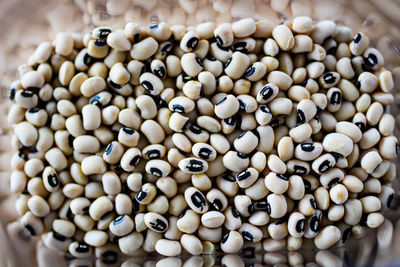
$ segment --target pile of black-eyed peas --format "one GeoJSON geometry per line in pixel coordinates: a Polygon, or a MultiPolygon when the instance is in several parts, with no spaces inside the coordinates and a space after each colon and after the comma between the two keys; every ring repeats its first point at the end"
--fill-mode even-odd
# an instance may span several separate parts
{"type": "Polygon", "coordinates": [[[369,47],[368,37],[331,21],[314,22],[308,17],[298,17],[275,26],[266,20],[243,19],[231,24],[207,22],[194,27],[161,23],[145,28],[130,22],[124,29],[98,28],[87,34],[58,33],[53,43],[42,42],[26,63],[19,68],[19,80],[12,83],[9,97],[13,102],[8,117],[15,130],[14,144],[18,148],[11,160],[13,171],[9,182],[12,192],[21,194],[15,204],[23,226],[32,235],[40,235],[47,246],[79,258],[92,256],[94,249],[114,244],[123,254],[136,255],[155,251],[166,256],[177,256],[184,251],[196,255],[221,249],[225,253],[238,253],[250,243],[260,250],[274,251],[286,248],[291,251],[300,249],[306,241],[321,250],[343,244],[352,236],[360,239],[369,228],[376,228],[384,222],[384,210],[390,208],[396,196],[391,184],[396,177],[394,160],[399,154],[398,140],[393,134],[395,119],[386,110],[393,101],[393,76],[384,66],[383,58],[378,50],[369,47]]]}

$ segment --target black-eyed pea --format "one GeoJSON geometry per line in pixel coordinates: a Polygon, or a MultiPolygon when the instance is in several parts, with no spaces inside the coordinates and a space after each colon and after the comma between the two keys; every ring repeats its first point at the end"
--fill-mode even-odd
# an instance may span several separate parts
{"type": "Polygon", "coordinates": [[[261,230],[256,226],[253,225],[249,223],[243,223],[239,229],[239,233],[241,233],[244,239],[251,242],[255,243],[261,241],[263,234],[261,230]]]}
{"type": "Polygon", "coordinates": [[[224,70],[226,75],[233,79],[238,79],[247,72],[246,71],[250,65],[250,61],[249,57],[245,54],[241,52],[235,51],[232,55],[231,59],[225,64],[225,66],[224,70]]]}
{"type": "Polygon", "coordinates": [[[91,256],[92,256],[92,248],[88,245],[82,242],[75,241],[71,243],[70,243],[68,248],[68,252],[73,256],[77,258],[87,258],[91,256]]]}
{"type": "Polygon", "coordinates": [[[248,156],[242,154],[235,151],[228,151],[223,157],[223,163],[226,168],[232,171],[237,172],[243,171],[249,164],[249,160],[248,156]]]}
{"type": "Polygon", "coordinates": [[[185,113],[190,113],[195,108],[195,104],[193,100],[185,96],[179,96],[175,97],[169,101],[168,106],[169,109],[174,112],[185,113]]]}
{"type": "Polygon", "coordinates": [[[374,178],[369,178],[364,181],[364,187],[362,193],[365,194],[378,194],[381,192],[382,188],[382,186],[378,179],[374,178]]]}
{"type": "Polygon", "coordinates": [[[289,235],[287,227],[287,223],[285,218],[281,218],[283,219],[276,220],[274,223],[270,223],[267,228],[267,235],[269,235],[272,239],[277,240],[281,240],[285,238],[289,235]]]}
{"type": "Polygon", "coordinates": [[[369,107],[366,113],[366,115],[367,123],[372,126],[374,126],[378,124],[383,114],[384,110],[383,106],[382,104],[378,102],[373,102],[369,107]]]}
{"type": "Polygon", "coordinates": [[[362,112],[365,113],[368,109],[371,104],[372,100],[371,101],[371,96],[368,94],[364,93],[357,99],[356,104],[356,108],[358,112],[362,112]]]}
{"type": "Polygon", "coordinates": [[[291,175],[288,180],[289,180],[289,185],[287,190],[287,194],[290,198],[294,200],[298,200],[302,199],[305,193],[305,188],[303,180],[300,176],[296,175],[291,175]]]}
{"type": "Polygon", "coordinates": [[[313,101],[308,99],[302,99],[297,105],[297,123],[302,123],[310,121],[316,114],[317,112],[317,108],[313,101]]]}
{"type": "Polygon", "coordinates": [[[68,164],[67,159],[64,154],[60,149],[56,148],[51,148],[51,149],[47,151],[44,155],[44,157],[50,165],[52,167],[57,171],[58,171],[62,170],[66,168],[68,164]]]}
{"type": "Polygon", "coordinates": [[[275,116],[286,116],[290,114],[292,110],[293,106],[293,102],[289,98],[277,97],[278,98],[274,98],[268,105],[272,115],[275,116]]]}
{"type": "Polygon", "coordinates": [[[37,195],[42,197],[46,197],[48,196],[48,192],[44,186],[42,180],[38,177],[34,177],[30,179],[27,184],[27,190],[30,195],[37,195]]]}
{"type": "Polygon", "coordinates": [[[31,196],[27,203],[27,206],[32,213],[34,215],[38,217],[43,217],[49,214],[50,210],[50,208],[48,204],[45,199],[37,195],[31,196]]]}
{"type": "Polygon", "coordinates": [[[378,126],[380,134],[384,136],[389,136],[393,134],[394,127],[395,121],[393,115],[386,113],[384,114],[383,114],[379,122],[379,126],[378,126]]]}
{"type": "Polygon", "coordinates": [[[377,49],[373,48],[369,48],[364,51],[363,55],[366,66],[370,69],[374,71],[379,70],[384,63],[384,59],[382,55],[377,49]]]}
{"type": "Polygon", "coordinates": [[[245,78],[253,82],[259,81],[262,77],[264,77],[267,71],[267,69],[265,65],[263,63],[259,62],[255,62],[248,68],[244,74],[245,78]]]}
{"type": "Polygon", "coordinates": [[[154,159],[155,160],[151,160],[146,163],[145,169],[148,174],[150,174],[154,175],[158,177],[166,177],[171,171],[171,166],[168,162],[164,160],[154,159]]]}
{"type": "Polygon", "coordinates": [[[384,222],[385,218],[380,212],[373,212],[369,214],[368,215],[366,221],[366,225],[371,228],[378,228],[384,222]]]}
{"type": "Polygon", "coordinates": [[[103,160],[108,163],[111,164],[116,164],[121,159],[124,154],[124,148],[120,143],[116,141],[113,141],[109,144],[108,144],[103,154],[103,160]]]}
{"type": "Polygon", "coordinates": [[[330,188],[329,193],[330,199],[335,203],[339,205],[340,205],[346,202],[348,198],[348,191],[346,187],[344,185],[340,184],[336,184],[330,188]]]}
{"type": "Polygon", "coordinates": [[[333,222],[335,222],[340,220],[343,218],[345,211],[345,209],[343,205],[331,205],[328,211],[328,219],[333,222]]]}
{"type": "Polygon", "coordinates": [[[366,196],[360,199],[362,206],[363,213],[370,213],[378,211],[381,209],[381,202],[379,198],[374,196],[366,196]]]}
{"type": "Polygon", "coordinates": [[[314,199],[314,196],[310,194],[305,194],[303,198],[299,201],[298,206],[299,211],[305,216],[309,216],[313,214],[317,207],[314,199]]]}
{"type": "Polygon", "coordinates": [[[278,69],[279,65],[279,61],[274,57],[270,56],[266,56],[261,59],[261,61],[266,67],[268,72],[269,71],[274,71],[278,69]]]}
{"type": "Polygon", "coordinates": [[[225,210],[228,204],[228,201],[225,195],[219,190],[215,188],[213,188],[207,193],[206,198],[215,209],[222,212],[223,211],[225,210]]]}
{"type": "Polygon", "coordinates": [[[197,213],[202,214],[208,211],[209,207],[206,199],[202,193],[197,189],[194,187],[190,187],[186,189],[184,194],[186,202],[188,203],[189,207],[197,213]]]}
{"type": "Polygon", "coordinates": [[[302,53],[311,52],[313,49],[313,42],[311,38],[307,35],[295,35],[294,38],[294,45],[291,50],[291,52],[296,53],[302,53]]]}
{"type": "Polygon", "coordinates": [[[159,159],[163,158],[166,154],[166,148],[164,145],[158,144],[152,144],[154,145],[149,145],[144,148],[143,147],[142,154],[143,158],[147,160],[155,159],[159,159]]]}
{"type": "Polygon", "coordinates": [[[251,186],[257,180],[259,172],[255,169],[250,167],[243,171],[238,173],[236,176],[236,180],[240,188],[247,188],[251,186]]]}
{"type": "Polygon", "coordinates": [[[125,146],[130,147],[134,147],[138,144],[139,138],[139,133],[131,128],[127,127],[121,127],[121,129],[119,131],[118,138],[118,142],[125,146]]]}
{"type": "Polygon", "coordinates": [[[295,157],[301,160],[306,161],[312,161],[319,157],[321,155],[323,148],[321,144],[317,142],[312,142],[314,143],[302,143],[296,146],[294,153],[295,157]]]}
{"type": "Polygon", "coordinates": [[[312,20],[310,17],[306,16],[298,16],[294,18],[292,24],[292,30],[297,33],[308,33],[313,29],[313,25],[312,20]]]}
{"type": "Polygon", "coordinates": [[[183,212],[176,223],[177,227],[180,231],[184,233],[191,234],[193,233],[199,228],[200,224],[200,217],[197,213],[190,209],[185,210],[187,211],[181,211],[183,212]]]}
{"type": "Polygon", "coordinates": [[[16,125],[15,124],[14,132],[21,144],[27,147],[31,146],[35,144],[38,138],[38,132],[36,128],[30,123],[25,121],[26,122],[21,122],[16,125]]]}
{"type": "Polygon", "coordinates": [[[372,173],[382,162],[382,158],[377,151],[371,151],[364,154],[364,155],[361,159],[360,163],[362,168],[368,173],[372,173]]]}
{"type": "Polygon", "coordinates": [[[299,143],[306,141],[310,136],[311,138],[312,130],[311,125],[307,123],[303,123],[293,128],[289,131],[289,135],[292,139],[294,142],[299,143]]]}
{"type": "Polygon", "coordinates": [[[146,183],[145,185],[144,183],[138,192],[135,197],[136,201],[142,204],[148,204],[151,202],[152,202],[156,195],[156,188],[153,184],[149,183],[146,183]]]}
{"type": "Polygon", "coordinates": [[[34,236],[38,236],[43,233],[44,227],[42,220],[34,215],[33,214],[31,211],[27,211],[21,218],[21,223],[24,228],[30,235],[34,236]]]}
{"type": "Polygon", "coordinates": [[[279,194],[274,194],[274,193],[267,196],[267,212],[270,216],[272,218],[280,218],[286,215],[287,211],[287,202],[284,196],[279,194]]]}
{"type": "Polygon", "coordinates": [[[272,83],[269,83],[264,86],[258,91],[256,99],[258,103],[263,104],[265,104],[269,102],[274,99],[277,95],[279,91],[279,90],[278,86],[272,83]]]}
{"type": "Polygon", "coordinates": [[[156,40],[152,37],[148,37],[136,43],[135,43],[130,51],[130,54],[133,59],[138,60],[144,60],[149,58],[156,53],[156,52],[158,48],[158,44],[156,40]]]}
{"type": "Polygon", "coordinates": [[[160,78],[152,73],[148,72],[144,72],[146,73],[141,74],[139,80],[141,86],[152,95],[156,96],[159,95],[164,88],[164,85],[160,78]]]}
{"type": "Polygon", "coordinates": [[[311,42],[311,49],[310,47],[309,51],[304,51],[310,53],[307,53],[307,59],[311,61],[318,61],[322,62],[322,60],[325,64],[325,60],[327,55],[326,49],[322,46],[318,44],[312,44],[312,39],[311,42]]]}
{"type": "Polygon", "coordinates": [[[321,77],[322,77],[323,74],[325,70],[325,67],[323,63],[319,62],[313,62],[308,64],[307,63],[306,69],[309,77],[313,79],[315,79],[321,77]]]}
{"type": "Polygon", "coordinates": [[[314,241],[315,246],[320,249],[326,249],[332,246],[337,243],[340,239],[341,237],[341,233],[338,227],[332,225],[322,228],[321,230],[315,238],[314,241]]]}
{"type": "Polygon", "coordinates": [[[318,233],[321,226],[322,212],[319,210],[315,210],[315,211],[311,216],[306,219],[306,222],[304,230],[304,237],[309,238],[314,238],[318,233]]]}
{"type": "Polygon", "coordinates": [[[218,45],[222,47],[223,48],[230,46],[233,42],[234,41],[234,37],[232,28],[231,24],[227,23],[224,23],[217,26],[214,31],[214,37],[216,38],[218,45]]]}
{"type": "Polygon", "coordinates": [[[293,34],[289,28],[286,25],[282,24],[275,27],[274,28],[272,32],[272,37],[274,38],[278,45],[281,50],[286,51],[292,49],[295,44],[295,40],[293,34]]]}
{"type": "Polygon", "coordinates": [[[160,214],[164,214],[168,212],[169,207],[169,203],[167,197],[163,195],[160,195],[155,198],[152,203],[148,204],[146,207],[149,212],[155,212],[160,214]]]}
{"type": "Polygon", "coordinates": [[[189,120],[189,118],[179,113],[175,112],[170,116],[169,122],[169,126],[173,131],[178,132],[183,132],[185,129],[189,120]]]}
{"type": "Polygon", "coordinates": [[[256,226],[263,226],[267,225],[270,219],[270,218],[267,212],[265,211],[255,211],[249,218],[249,223],[256,226]]]}
{"type": "Polygon", "coordinates": [[[301,84],[306,81],[307,72],[305,68],[303,67],[298,67],[293,71],[292,76],[293,84],[301,84]]]}
{"type": "Polygon", "coordinates": [[[256,47],[256,40],[252,38],[248,37],[249,38],[243,38],[235,40],[232,46],[232,50],[235,51],[243,52],[244,53],[248,53],[253,52],[256,47]]]}
{"type": "Polygon", "coordinates": [[[355,225],[359,223],[361,219],[363,207],[361,201],[357,199],[348,199],[344,205],[345,210],[344,215],[344,222],[347,224],[351,225],[355,225]]]}
{"type": "Polygon", "coordinates": [[[292,159],[288,161],[287,162],[287,172],[290,174],[298,175],[302,176],[307,175],[310,171],[310,164],[306,162],[298,160],[292,159]]]}
{"type": "Polygon", "coordinates": [[[73,236],[75,232],[75,226],[73,223],[66,220],[58,219],[57,219],[53,221],[52,226],[53,231],[65,237],[69,238],[73,236]]]}
{"type": "Polygon", "coordinates": [[[383,185],[381,191],[379,195],[379,198],[381,202],[381,206],[385,209],[393,208],[395,193],[393,188],[387,185],[383,185]]]}
{"type": "Polygon", "coordinates": [[[289,216],[287,225],[289,234],[294,237],[298,238],[303,236],[304,232],[305,223],[305,219],[304,215],[299,212],[294,212],[289,216]]]}
{"type": "Polygon", "coordinates": [[[99,247],[105,245],[108,240],[109,237],[107,233],[103,231],[97,230],[92,230],[87,232],[86,232],[84,236],[84,242],[89,245],[95,247],[99,247]]]}
{"type": "Polygon", "coordinates": [[[235,231],[231,231],[228,233],[222,238],[221,243],[221,249],[226,253],[237,253],[242,247],[244,243],[242,235],[239,232],[235,231]]]}
{"type": "Polygon", "coordinates": [[[182,151],[186,153],[187,153],[191,152],[192,148],[192,144],[188,138],[183,134],[179,133],[174,133],[172,136],[172,141],[177,148],[182,151]]]}
{"type": "Polygon", "coordinates": [[[353,148],[353,142],[351,138],[343,134],[339,133],[331,133],[327,135],[326,135],[324,139],[322,144],[325,151],[338,154],[342,156],[343,157],[347,157],[352,152],[353,148]]]}
{"type": "Polygon", "coordinates": [[[205,227],[212,228],[217,228],[223,225],[225,218],[224,214],[218,211],[211,211],[204,213],[201,217],[201,222],[205,227]]]}
{"type": "Polygon", "coordinates": [[[359,143],[361,149],[368,149],[374,146],[380,141],[381,137],[378,130],[375,128],[370,128],[369,130],[365,131],[362,135],[362,137],[359,143]]]}
{"type": "MultiPolygon", "coordinates": [[[[210,72],[216,77],[220,76],[220,75],[223,71],[223,66],[222,62],[214,58],[212,58],[208,57],[203,60],[204,70],[210,72]]],[[[171,76],[170,74],[169,76],[171,76]]]]}
{"type": "Polygon", "coordinates": [[[208,161],[212,161],[216,158],[217,154],[216,150],[210,145],[206,143],[195,143],[191,148],[192,153],[197,157],[201,158],[208,161]]]}
{"type": "MultiPolygon", "coordinates": [[[[293,82],[292,77],[285,73],[286,72],[278,71],[273,71],[268,74],[268,79],[267,77],[268,83],[272,83],[276,85],[280,90],[284,91],[288,90],[291,86],[293,82]]],[[[268,71],[270,71],[269,68],[268,71]]]]}

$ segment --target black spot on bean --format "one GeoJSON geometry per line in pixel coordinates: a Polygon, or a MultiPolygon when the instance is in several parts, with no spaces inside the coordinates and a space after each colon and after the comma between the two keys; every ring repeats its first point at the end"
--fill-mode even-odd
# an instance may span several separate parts
{"type": "Polygon", "coordinates": [[[336,92],[333,92],[331,96],[330,103],[331,105],[340,104],[342,101],[342,93],[338,91],[334,91],[336,92]]]}
{"type": "Polygon", "coordinates": [[[159,219],[156,219],[155,222],[151,222],[149,223],[154,230],[159,231],[165,231],[167,229],[167,225],[166,224],[163,220],[159,219]]]}
{"type": "Polygon", "coordinates": [[[232,207],[232,213],[233,217],[238,218],[240,217],[240,215],[236,208],[234,207],[232,207]]]}
{"type": "Polygon", "coordinates": [[[300,219],[302,220],[299,220],[296,224],[295,228],[298,233],[300,233],[304,231],[305,223],[305,219],[300,219]]]}
{"type": "Polygon", "coordinates": [[[369,53],[366,58],[366,61],[365,62],[367,66],[371,67],[375,67],[378,63],[378,59],[376,55],[372,53],[369,53]]]}
{"type": "Polygon", "coordinates": [[[200,58],[196,56],[195,59],[199,66],[203,67],[203,64],[200,58]]]}
{"type": "Polygon", "coordinates": [[[222,211],[223,207],[223,205],[221,201],[222,200],[217,199],[213,199],[215,200],[212,202],[212,204],[216,210],[221,211],[222,211]]]}
{"type": "Polygon", "coordinates": [[[220,100],[220,101],[216,103],[216,107],[217,106],[223,103],[227,100],[227,97],[224,97],[224,98],[220,100]]]}
{"type": "Polygon", "coordinates": [[[99,29],[99,38],[103,39],[107,38],[107,36],[112,32],[110,31],[112,30],[108,29],[102,28],[104,29],[99,29]]]}
{"type": "Polygon", "coordinates": [[[265,199],[261,199],[261,200],[254,201],[253,205],[255,210],[266,210],[267,208],[268,203],[267,202],[265,199]]]}
{"type": "Polygon", "coordinates": [[[324,173],[325,172],[333,166],[330,165],[330,161],[328,160],[326,160],[322,162],[318,168],[318,170],[320,173],[324,173]]]}
{"type": "Polygon", "coordinates": [[[313,209],[316,209],[316,204],[313,198],[310,199],[310,204],[313,209]]]}
{"type": "Polygon", "coordinates": [[[77,251],[75,252],[81,253],[85,253],[89,251],[89,246],[83,243],[78,243],[78,245],[75,250],[77,251]]]}
{"type": "Polygon", "coordinates": [[[127,127],[123,127],[123,129],[122,130],[126,133],[130,135],[134,134],[135,130],[134,130],[131,128],[127,127]]]}
{"type": "Polygon", "coordinates": [[[107,42],[104,40],[103,40],[97,39],[99,40],[95,40],[94,45],[99,46],[97,47],[101,47],[107,45],[107,42]]]}
{"type": "Polygon", "coordinates": [[[314,149],[315,148],[313,143],[303,143],[300,145],[302,150],[306,152],[312,152],[314,149]]]}
{"type": "Polygon", "coordinates": [[[239,41],[239,42],[234,43],[232,47],[234,51],[238,51],[243,53],[247,53],[248,49],[247,51],[247,42],[243,41],[239,41]]]}
{"type": "Polygon", "coordinates": [[[48,184],[52,187],[57,187],[59,185],[59,181],[57,175],[55,174],[50,174],[47,178],[48,184]]]}
{"type": "Polygon", "coordinates": [[[329,72],[330,73],[326,73],[323,75],[323,79],[326,84],[331,84],[335,83],[336,79],[336,78],[334,74],[329,72]]]}
{"type": "Polygon", "coordinates": [[[261,107],[260,105],[260,109],[262,112],[270,114],[270,111],[266,105],[262,105],[261,107]]]}
{"type": "Polygon", "coordinates": [[[11,88],[10,90],[9,97],[10,100],[14,100],[15,96],[16,90],[15,88],[11,88]]]}
{"type": "Polygon", "coordinates": [[[151,149],[153,150],[149,150],[144,154],[150,159],[155,159],[160,158],[161,154],[161,152],[160,151],[156,149],[151,149]]]}
{"type": "Polygon", "coordinates": [[[155,69],[153,70],[154,74],[158,77],[161,78],[165,77],[166,73],[166,71],[164,67],[159,67],[161,68],[155,69]]]}
{"type": "Polygon", "coordinates": [[[280,180],[288,181],[288,178],[285,176],[281,174],[277,174],[277,178],[282,179],[280,180]]]}
{"type": "Polygon", "coordinates": [[[225,67],[226,69],[228,67],[232,60],[232,58],[231,58],[226,62],[225,67]]]}
{"type": "Polygon", "coordinates": [[[87,66],[89,66],[95,61],[94,58],[89,55],[90,54],[85,53],[85,55],[83,57],[83,63],[87,66]]]}
{"type": "Polygon", "coordinates": [[[247,210],[249,214],[253,213],[254,209],[252,204],[250,204],[247,208],[247,210]]]}
{"type": "Polygon", "coordinates": [[[191,201],[192,201],[194,205],[202,211],[205,206],[207,205],[206,201],[203,196],[199,191],[197,191],[193,193],[191,197],[191,201]]]}
{"type": "Polygon", "coordinates": [[[390,194],[387,200],[387,204],[386,202],[387,208],[391,208],[394,197],[394,194],[390,194]]]}
{"type": "Polygon", "coordinates": [[[141,201],[142,201],[147,197],[147,193],[145,192],[141,189],[140,189],[135,198],[136,198],[136,200],[140,202],[141,201]]]}
{"type": "Polygon", "coordinates": [[[53,232],[53,237],[57,240],[61,242],[65,242],[66,238],[66,237],[62,235],[55,232],[53,232]]]}
{"type": "Polygon", "coordinates": [[[21,96],[26,97],[33,97],[34,93],[30,91],[24,90],[21,92],[21,96]]]}
{"type": "Polygon", "coordinates": [[[155,167],[151,168],[150,169],[150,173],[156,176],[161,177],[163,174],[161,170],[157,168],[153,168],[155,167]]]}
{"type": "Polygon", "coordinates": [[[307,168],[303,166],[298,165],[294,165],[293,170],[294,168],[294,174],[303,175],[305,175],[307,172],[307,168]]]}
{"type": "Polygon", "coordinates": [[[247,231],[243,231],[242,234],[243,238],[247,240],[252,242],[254,241],[254,237],[251,233],[247,231]]]}
{"type": "Polygon", "coordinates": [[[199,157],[205,159],[209,159],[212,153],[213,152],[209,149],[204,147],[205,148],[202,148],[200,149],[198,155],[199,153],[199,157]]]}
{"type": "MultiPolygon", "coordinates": [[[[241,257],[248,259],[252,259],[256,257],[256,253],[255,252],[256,248],[254,247],[246,247],[242,249],[241,253],[241,257]]],[[[249,265],[248,265],[249,267],[251,266],[249,265]]]]}
{"type": "Polygon", "coordinates": [[[183,106],[178,104],[174,104],[172,107],[172,109],[174,112],[183,113],[185,112],[185,110],[183,106]]]}
{"type": "Polygon", "coordinates": [[[310,229],[314,232],[318,232],[320,224],[319,217],[314,215],[311,219],[310,224],[310,229]]]}
{"type": "Polygon", "coordinates": [[[273,92],[273,88],[268,85],[265,86],[261,89],[259,94],[263,97],[261,98],[266,101],[267,100],[272,96],[274,91],[273,92]]]}
{"type": "Polygon", "coordinates": [[[250,75],[254,74],[255,70],[256,69],[252,66],[248,68],[245,72],[244,76],[247,77],[252,76],[250,75]]]}
{"type": "Polygon", "coordinates": [[[117,262],[117,252],[113,251],[107,251],[102,254],[102,262],[106,264],[113,264],[117,262]]]}
{"type": "Polygon", "coordinates": [[[193,37],[189,39],[187,43],[187,47],[193,49],[196,47],[199,41],[199,38],[195,37],[193,37]]]}
{"type": "Polygon", "coordinates": [[[221,242],[224,243],[228,240],[229,236],[229,233],[225,234],[227,235],[223,235],[225,236],[223,237],[221,242]]]}
{"type": "Polygon", "coordinates": [[[235,127],[236,121],[234,117],[229,117],[231,118],[224,119],[223,122],[228,125],[233,127],[234,125],[235,127]]]}
{"type": "Polygon", "coordinates": [[[241,181],[246,179],[250,177],[251,175],[252,174],[248,171],[247,170],[243,171],[238,174],[237,175],[236,177],[237,181],[241,181]]]}
{"type": "Polygon", "coordinates": [[[35,236],[36,234],[35,229],[29,224],[25,224],[24,226],[26,230],[27,230],[30,235],[35,236]]]}
{"type": "Polygon", "coordinates": [[[303,111],[302,110],[298,110],[297,115],[297,124],[302,124],[304,123],[306,119],[305,120],[305,115],[303,111]]]}
{"type": "Polygon", "coordinates": [[[146,90],[150,92],[154,90],[153,85],[152,86],[151,82],[147,81],[143,81],[141,84],[142,87],[146,90]]]}
{"type": "Polygon", "coordinates": [[[339,177],[337,177],[333,179],[328,183],[328,187],[331,187],[336,184],[340,181],[339,177]]]}
{"type": "Polygon", "coordinates": [[[353,39],[353,41],[357,44],[360,42],[362,37],[360,33],[357,33],[353,39]]]}
{"type": "Polygon", "coordinates": [[[192,159],[191,159],[187,165],[186,167],[189,171],[194,172],[199,172],[203,170],[204,169],[203,162],[198,160],[192,159]]]}
{"type": "Polygon", "coordinates": [[[345,229],[342,234],[342,238],[341,239],[342,243],[345,243],[350,237],[352,233],[352,227],[349,227],[345,229]]]}

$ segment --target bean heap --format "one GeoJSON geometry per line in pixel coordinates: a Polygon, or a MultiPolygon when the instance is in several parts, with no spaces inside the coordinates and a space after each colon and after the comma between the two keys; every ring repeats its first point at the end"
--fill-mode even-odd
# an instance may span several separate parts
{"type": "Polygon", "coordinates": [[[309,240],[319,249],[326,249],[336,244],[343,245],[350,236],[362,237],[368,228],[377,228],[384,220],[383,211],[391,207],[395,194],[391,184],[396,176],[395,164],[391,162],[399,153],[398,139],[393,135],[394,119],[387,111],[394,98],[390,92],[394,86],[391,72],[383,68],[384,60],[379,51],[369,47],[368,37],[331,21],[314,22],[308,17],[298,17],[274,27],[268,20],[243,19],[231,24],[202,23],[195,27],[173,26],[161,23],[145,28],[130,22],[122,31],[101,26],[86,34],[59,33],[53,43],[42,42],[27,63],[19,68],[20,79],[11,84],[10,98],[13,102],[7,119],[14,125],[17,150],[12,159],[11,191],[21,194],[15,204],[23,226],[32,236],[42,235],[43,242],[50,248],[66,252],[75,257],[88,257],[97,249],[108,247],[131,256],[154,251],[166,256],[177,256],[184,250],[193,255],[221,250],[225,253],[239,253],[251,243],[257,250],[274,251],[281,249],[296,250],[309,240]]]}

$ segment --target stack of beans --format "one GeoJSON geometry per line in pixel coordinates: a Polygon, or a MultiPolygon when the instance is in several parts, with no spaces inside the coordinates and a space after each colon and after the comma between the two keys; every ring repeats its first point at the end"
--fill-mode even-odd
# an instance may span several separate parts
{"type": "Polygon", "coordinates": [[[25,64],[19,68],[20,80],[12,83],[10,98],[13,102],[7,119],[16,127],[14,143],[18,149],[12,158],[11,191],[21,194],[15,204],[23,226],[32,235],[42,235],[43,242],[52,249],[67,251],[74,257],[87,257],[106,248],[132,256],[155,251],[166,256],[177,256],[184,250],[193,255],[221,250],[225,253],[240,253],[244,246],[253,246],[255,251],[297,250],[310,240],[319,249],[326,249],[336,244],[343,245],[351,235],[362,238],[368,228],[376,228],[384,222],[383,211],[391,207],[395,194],[391,184],[396,176],[395,164],[390,161],[398,156],[398,139],[393,135],[394,119],[387,111],[394,98],[390,92],[394,86],[391,72],[383,67],[383,58],[379,51],[369,47],[368,37],[331,21],[314,22],[308,17],[298,17],[274,27],[266,20],[243,19],[232,24],[202,23],[195,27],[173,26],[161,23],[145,28],[130,22],[122,31],[103,27],[86,34],[59,33],[53,43],[43,42],[25,64]]]}

